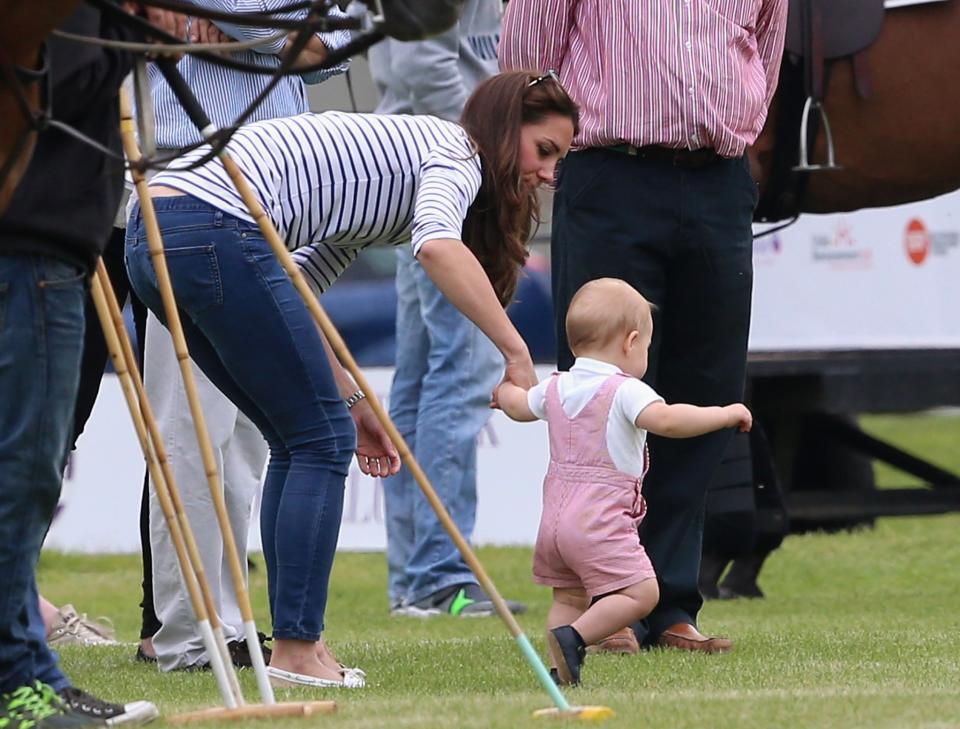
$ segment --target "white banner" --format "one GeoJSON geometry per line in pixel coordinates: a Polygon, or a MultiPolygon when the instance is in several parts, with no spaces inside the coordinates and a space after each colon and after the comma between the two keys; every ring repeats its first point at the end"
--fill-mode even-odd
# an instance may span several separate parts
{"type": "MultiPolygon", "coordinates": [[[[899,207],[823,216],[807,215],[782,232],[756,240],[754,249],[755,279],[751,347],[754,352],[879,348],[960,348],[960,192],[932,200],[899,207]]],[[[139,549],[138,518],[143,470],[142,457],[115,376],[106,377],[90,422],[67,469],[62,502],[64,507],[53,526],[46,544],[60,550],[90,552],[134,552],[139,549]]],[[[479,442],[478,461],[479,503],[474,541],[479,544],[533,544],[539,519],[541,483],[549,455],[544,423],[517,424],[495,411],[479,442]]],[[[340,548],[350,550],[381,550],[386,545],[381,481],[362,476],[354,464],[348,479],[340,548]]],[[[379,395],[386,401],[393,370],[373,369],[366,373],[379,395]]],[[[259,535],[255,529],[250,547],[259,549],[259,535]]],[[[541,377],[552,371],[547,367],[540,370],[541,377]]]]}
{"type": "MultiPolygon", "coordinates": [[[[62,508],[47,538],[46,547],[73,552],[139,552],[138,514],[144,468],[142,457],[116,375],[107,375],[104,380],[96,406],[68,466],[61,502],[62,508]]],[[[540,512],[542,479],[548,462],[546,427],[543,422],[515,423],[496,410],[480,436],[478,452],[478,508],[474,542],[478,544],[509,545],[532,545],[536,536],[540,512]]],[[[384,550],[386,541],[383,500],[383,481],[364,476],[353,462],[347,483],[339,549],[359,551],[384,550]]],[[[370,383],[385,403],[389,392],[393,369],[378,368],[365,371],[370,383]]],[[[250,549],[260,549],[258,521],[255,516],[250,549]]],[[[541,367],[538,374],[543,378],[553,370],[541,367]]],[[[208,488],[205,481],[191,488],[208,488]]]]}
{"type": "Polygon", "coordinates": [[[794,224],[776,234],[754,240],[754,293],[750,351],[775,351],[871,349],[960,348],[960,252],[960,191],[938,198],[908,205],[829,215],[804,215],[794,224]]]}

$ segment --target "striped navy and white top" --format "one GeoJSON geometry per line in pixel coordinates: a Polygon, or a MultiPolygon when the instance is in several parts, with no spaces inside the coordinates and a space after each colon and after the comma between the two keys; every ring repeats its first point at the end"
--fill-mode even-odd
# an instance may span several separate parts
{"type": "MultiPolygon", "coordinates": [[[[428,116],[382,115],[329,112],[256,122],[239,129],[227,148],[280,233],[314,289],[321,294],[366,247],[412,242],[415,255],[424,241],[440,238],[462,239],[462,224],[482,182],[480,161],[465,131],[457,124],[428,116]]],[[[181,169],[208,151],[202,147],[181,158],[153,178],[151,184],[167,186],[189,194],[239,218],[254,222],[219,159],[193,171],[181,169]]]]}

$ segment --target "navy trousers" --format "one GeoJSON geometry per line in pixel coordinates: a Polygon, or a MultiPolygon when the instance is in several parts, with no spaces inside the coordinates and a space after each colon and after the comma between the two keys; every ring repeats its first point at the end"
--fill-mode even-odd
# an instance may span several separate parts
{"type": "MultiPolygon", "coordinates": [[[[600,148],[573,152],[564,160],[559,174],[552,224],[552,267],[559,368],[568,369],[573,360],[566,341],[564,322],[570,300],[583,283],[603,276],[625,279],[657,307],[646,381],[670,403],[683,402],[698,405],[721,405],[743,400],[752,285],[752,215],[758,196],[745,158],[722,159],[698,168],[682,168],[667,162],[600,148]]],[[[661,598],[652,615],[634,627],[641,642],[653,643],[667,627],[680,622],[695,624],[702,601],[697,585],[701,553],[705,493],[732,431],[722,431],[691,439],[650,438],[651,466],[642,489],[649,507],[639,533],[658,574],[661,598]]]]}

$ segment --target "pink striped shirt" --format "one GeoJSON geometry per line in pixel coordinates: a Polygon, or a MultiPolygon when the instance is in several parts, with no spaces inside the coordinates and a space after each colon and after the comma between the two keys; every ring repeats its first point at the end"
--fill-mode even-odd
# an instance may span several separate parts
{"type": "Polygon", "coordinates": [[[581,105],[581,130],[574,147],[603,146],[624,143],[694,149],[713,148],[724,157],[740,156],[761,132],[776,85],[785,35],[787,0],[510,0],[504,18],[499,54],[501,69],[557,70],[568,92],[581,105]]]}

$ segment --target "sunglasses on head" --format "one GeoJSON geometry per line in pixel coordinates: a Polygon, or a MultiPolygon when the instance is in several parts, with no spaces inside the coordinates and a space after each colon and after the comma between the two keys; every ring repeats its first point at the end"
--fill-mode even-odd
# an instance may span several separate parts
{"type": "Polygon", "coordinates": [[[528,88],[533,87],[543,82],[548,79],[552,79],[562,88],[564,88],[556,71],[550,68],[546,73],[534,79],[528,83],[528,88]]]}

